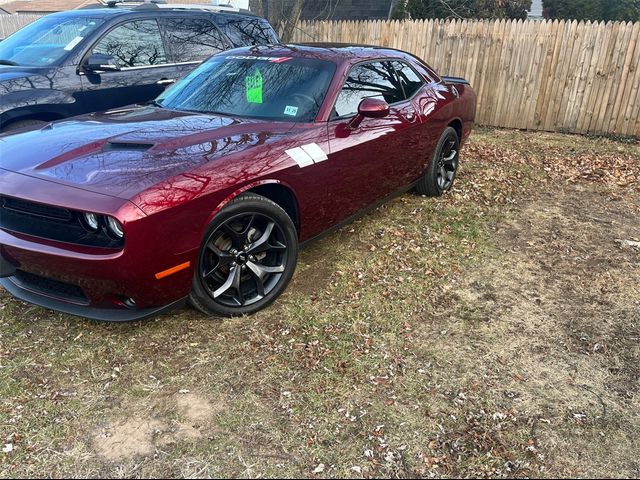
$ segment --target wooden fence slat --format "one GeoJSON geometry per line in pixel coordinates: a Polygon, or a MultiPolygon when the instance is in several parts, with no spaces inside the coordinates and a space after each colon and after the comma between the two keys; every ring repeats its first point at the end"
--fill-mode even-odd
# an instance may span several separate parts
{"type": "Polygon", "coordinates": [[[624,69],[622,73],[622,78],[626,83],[618,89],[619,96],[616,100],[616,106],[617,110],[612,113],[612,123],[608,126],[608,131],[620,131],[623,127],[623,123],[628,115],[626,113],[626,108],[630,100],[630,94],[632,90],[633,73],[638,67],[638,58],[640,58],[640,21],[632,26],[632,32],[625,62],[624,69]]]}

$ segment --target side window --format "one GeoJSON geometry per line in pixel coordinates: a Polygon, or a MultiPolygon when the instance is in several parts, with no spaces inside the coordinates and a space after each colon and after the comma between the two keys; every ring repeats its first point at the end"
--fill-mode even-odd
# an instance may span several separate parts
{"type": "Polygon", "coordinates": [[[420,75],[425,78],[428,83],[438,82],[441,80],[438,76],[433,70],[432,68],[425,64],[420,61],[416,61],[414,64],[420,75]]]}
{"type": "Polygon", "coordinates": [[[233,43],[236,46],[262,45],[279,43],[279,39],[271,26],[266,20],[259,18],[231,19],[224,18],[217,21],[218,25],[233,43]]]}
{"type": "Polygon", "coordinates": [[[404,90],[405,98],[410,98],[420,89],[423,84],[422,80],[416,72],[406,63],[397,61],[393,61],[392,63],[396,71],[396,74],[403,89],[404,90]]]}
{"type": "Polygon", "coordinates": [[[93,53],[99,53],[113,56],[120,68],[155,65],[167,63],[166,55],[156,20],[143,20],[130,22],[117,27],[99,40],[93,49],[93,53]]]}
{"type": "Polygon", "coordinates": [[[333,118],[356,115],[361,100],[367,98],[376,98],[384,100],[389,104],[397,103],[405,99],[404,92],[391,62],[372,62],[354,66],[349,73],[348,77],[338,96],[333,114],[333,118]]]}
{"type": "Polygon", "coordinates": [[[176,62],[201,61],[217,53],[226,49],[225,41],[217,28],[207,20],[182,17],[184,18],[168,18],[159,20],[167,44],[172,62],[176,62]]]}

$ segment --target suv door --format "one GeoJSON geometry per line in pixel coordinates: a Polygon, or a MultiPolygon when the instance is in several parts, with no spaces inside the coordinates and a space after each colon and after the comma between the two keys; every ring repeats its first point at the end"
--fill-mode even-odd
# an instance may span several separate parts
{"type": "Polygon", "coordinates": [[[117,26],[101,37],[84,56],[85,60],[91,54],[98,53],[114,56],[120,71],[96,72],[82,71],[81,65],[82,87],[81,98],[86,111],[97,111],[137,103],[141,103],[154,99],[170,84],[182,75],[181,68],[170,61],[156,19],[131,20],[117,26]]]}

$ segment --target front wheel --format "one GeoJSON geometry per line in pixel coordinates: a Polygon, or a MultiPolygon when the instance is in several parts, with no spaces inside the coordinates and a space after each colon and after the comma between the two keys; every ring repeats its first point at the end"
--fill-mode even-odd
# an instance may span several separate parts
{"type": "Polygon", "coordinates": [[[254,313],[270,304],[283,292],[293,275],[297,260],[297,233],[292,220],[282,208],[267,198],[253,194],[243,194],[232,201],[220,211],[209,226],[202,245],[194,275],[192,291],[190,297],[191,304],[207,315],[224,316],[237,316],[254,313]]]}
{"type": "Polygon", "coordinates": [[[460,142],[456,130],[451,127],[447,127],[442,134],[435,149],[434,155],[426,171],[416,186],[416,193],[429,196],[439,196],[451,189],[454,181],[459,159],[459,148],[460,142]]]}

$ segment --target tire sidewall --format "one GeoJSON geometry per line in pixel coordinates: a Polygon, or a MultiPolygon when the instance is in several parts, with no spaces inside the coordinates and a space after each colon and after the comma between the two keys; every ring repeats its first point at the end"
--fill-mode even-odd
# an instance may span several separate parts
{"type": "Polygon", "coordinates": [[[425,173],[417,186],[418,193],[430,196],[439,196],[448,191],[452,188],[456,178],[459,164],[460,146],[460,140],[456,130],[452,127],[448,126],[441,135],[435,148],[433,156],[425,173]],[[443,147],[445,143],[450,136],[454,136],[456,143],[456,167],[449,187],[442,190],[438,184],[437,176],[438,170],[438,161],[443,147]]]}
{"type": "Polygon", "coordinates": [[[207,314],[226,317],[247,315],[262,309],[270,304],[285,290],[295,271],[297,261],[298,249],[297,232],[291,219],[282,208],[267,198],[256,195],[249,195],[243,194],[233,200],[216,215],[207,228],[199,249],[190,298],[195,307],[207,314]],[[203,286],[200,271],[205,246],[213,233],[226,221],[239,214],[246,214],[253,212],[268,215],[280,226],[287,242],[287,257],[285,269],[280,279],[271,292],[262,299],[245,307],[231,307],[215,302],[203,286]]]}

